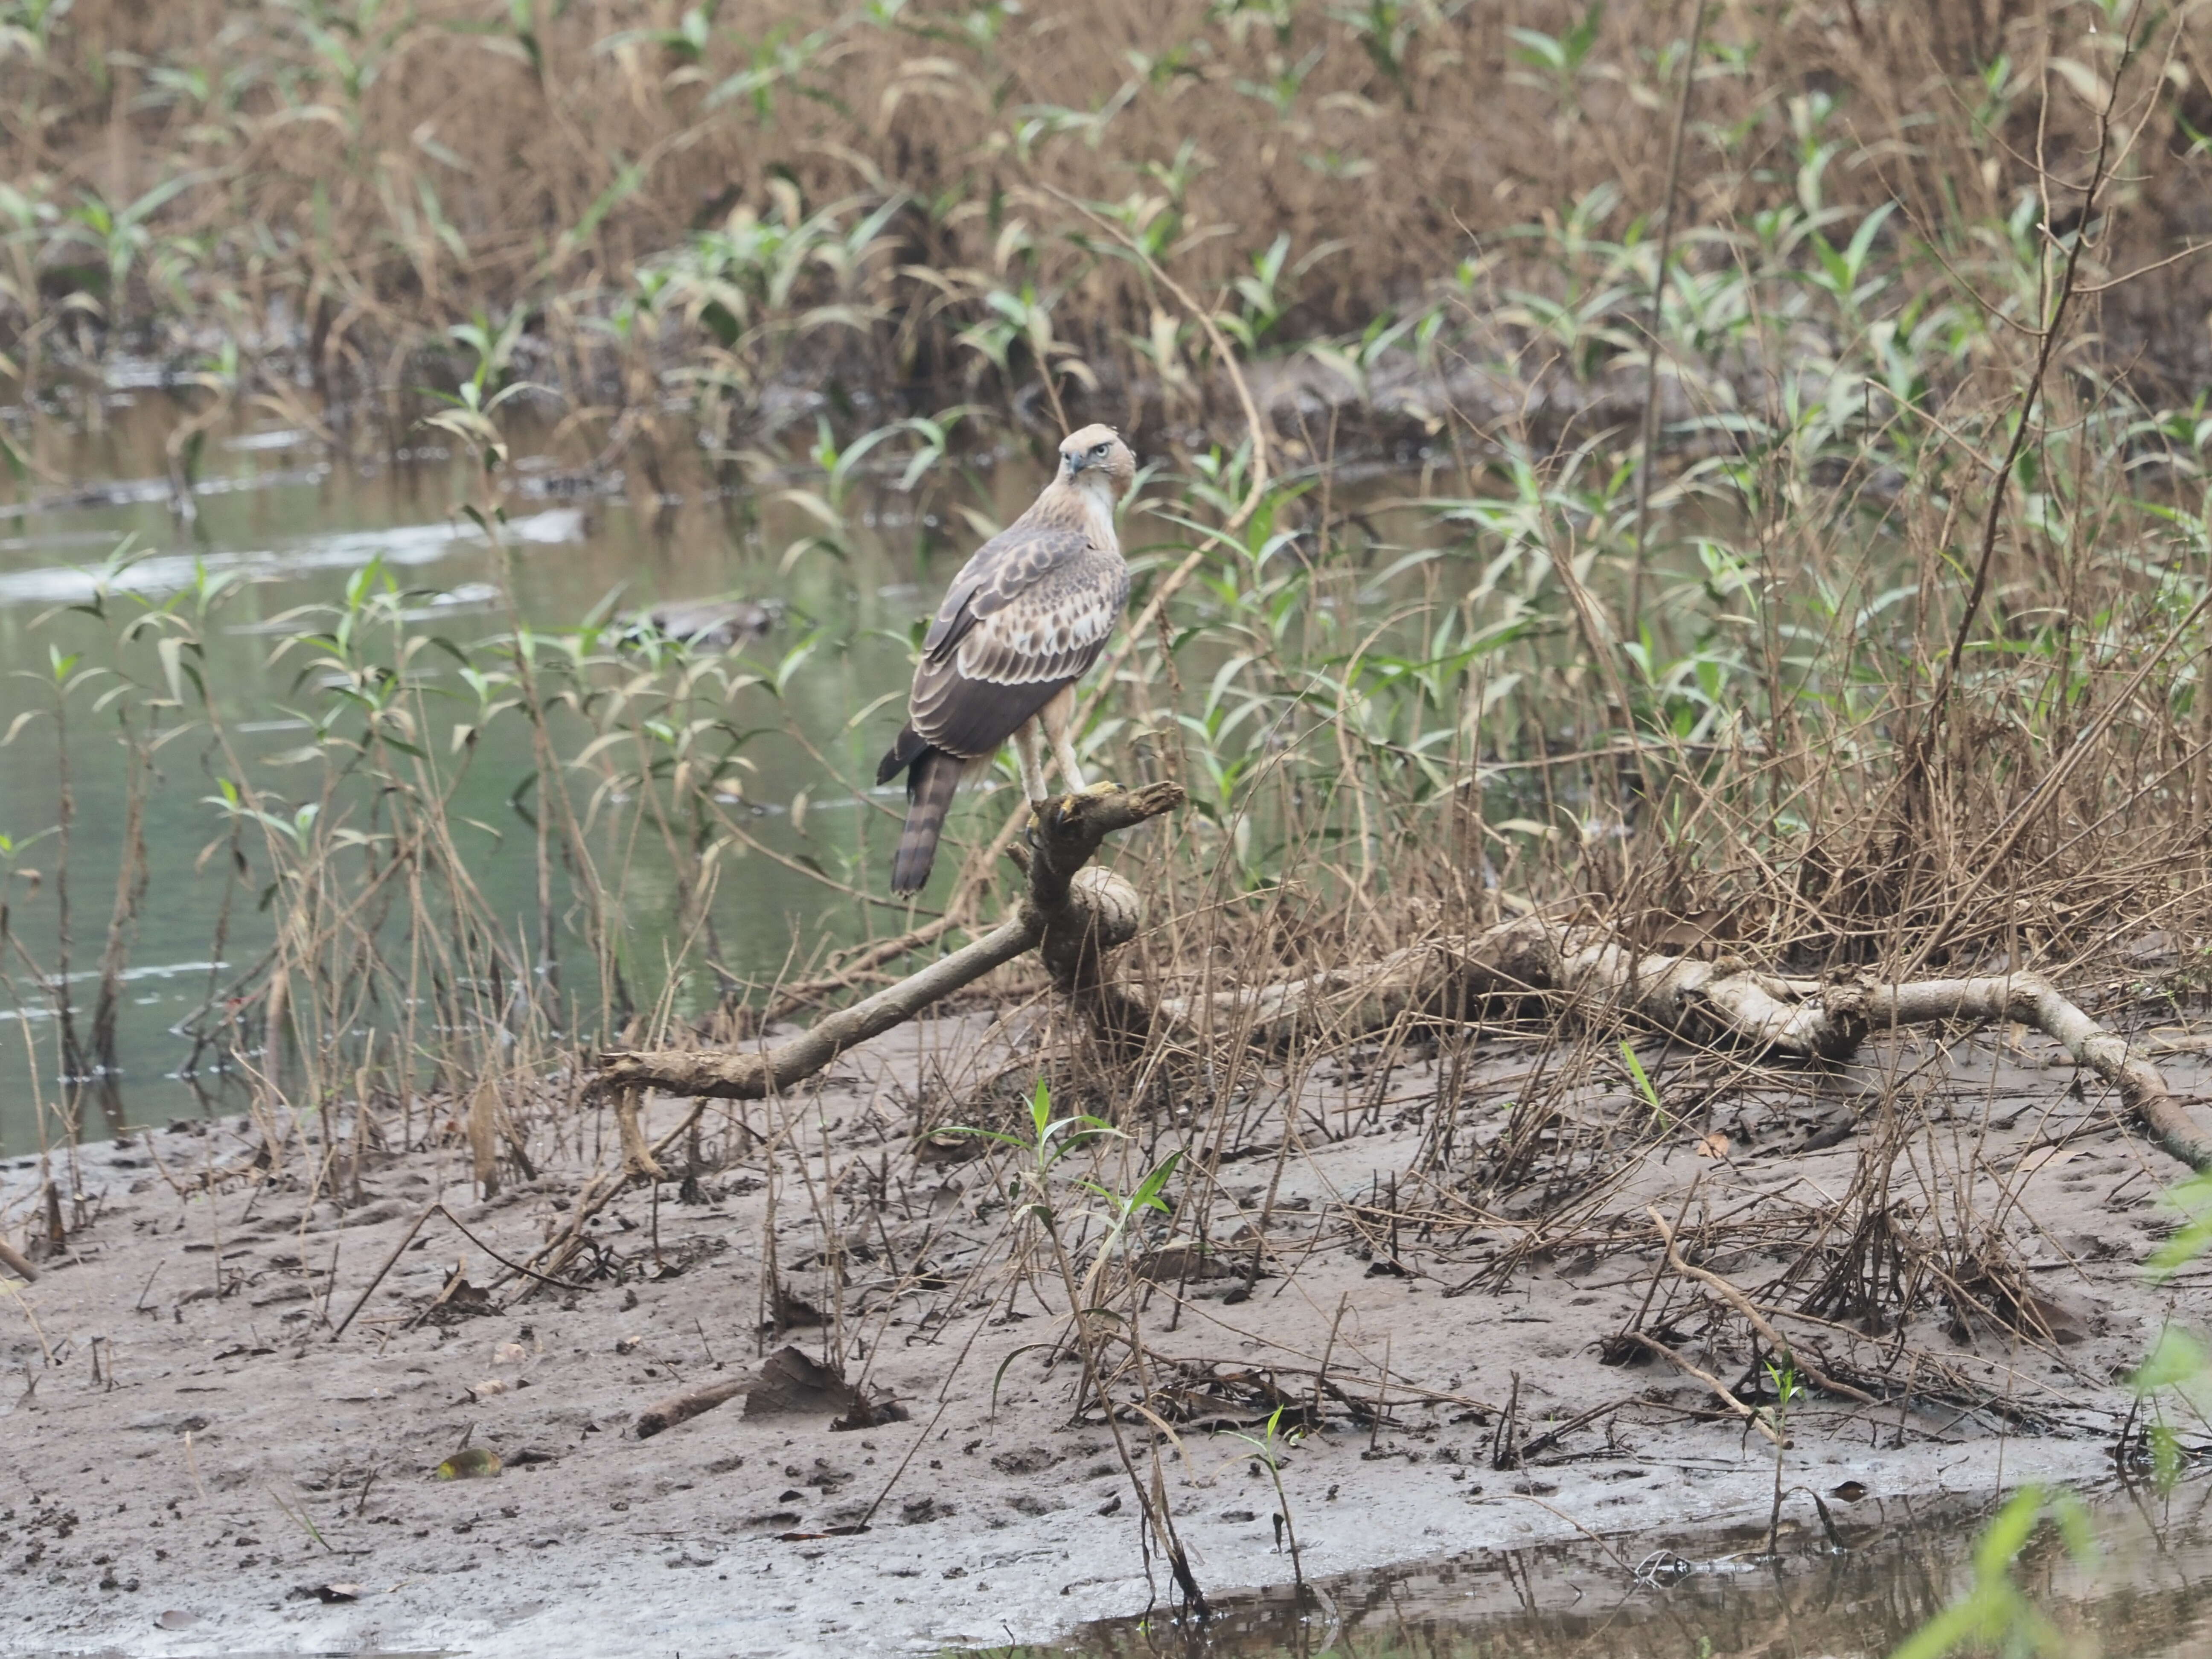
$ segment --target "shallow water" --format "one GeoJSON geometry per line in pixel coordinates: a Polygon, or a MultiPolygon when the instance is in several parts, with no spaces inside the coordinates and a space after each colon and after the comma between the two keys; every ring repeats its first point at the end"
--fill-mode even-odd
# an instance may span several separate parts
{"type": "MultiPolygon", "coordinates": [[[[1060,1652],[1133,1659],[1144,1654],[1407,1656],[1480,1659],[1882,1659],[1972,1583],[1970,1553],[1989,1508],[1960,1502],[1829,1500],[1844,1550],[1785,1524],[1779,1559],[1762,1559],[1763,1529],[1684,1545],[1687,1558],[1650,1540],[1498,1552],[1344,1577],[1301,1603],[1290,1589],[1224,1598],[1202,1632],[1163,1619],[1102,1621],[1053,1649],[1000,1649],[1002,1654],[1060,1652]]],[[[2094,1499],[2099,1558],[2077,1562],[2048,1527],[2024,1551],[2016,1578],[2065,1638],[2057,1652],[2109,1659],[2159,1659],[2212,1653],[2212,1487],[2198,1480],[2163,1498],[2146,1491],[2108,1490],[2094,1499]]]]}
{"type": "MultiPolygon", "coordinates": [[[[183,525],[169,507],[161,444],[173,411],[150,395],[112,410],[100,433],[46,436],[41,459],[70,485],[34,487],[0,510],[0,733],[25,720],[0,751],[0,824],[20,871],[8,921],[21,945],[0,968],[0,1157],[35,1149],[41,1102],[52,1123],[60,1069],[37,978],[58,966],[57,841],[61,782],[49,668],[52,649],[113,659],[106,626],[63,611],[94,596],[100,568],[127,538],[136,556],[121,586],[156,603],[187,587],[201,568],[246,581],[210,642],[207,681],[265,788],[283,796],[316,775],[271,763],[303,740],[295,668],[269,659],[301,607],[333,601],[365,562],[380,558],[422,615],[462,640],[499,632],[496,552],[455,509],[472,489],[471,467],[436,450],[406,451],[374,467],[331,463],[307,434],[248,429],[209,442],[193,524],[183,525]]],[[[787,702],[800,727],[853,778],[866,778],[897,722],[895,707],[854,724],[851,717],[905,682],[904,635],[974,539],[965,525],[939,526],[912,495],[862,496],[849,562],[817,553],[781,570],[779,555],[810,526],[771,489],[745,498],[694,498],[672,511],[529,489],[511,503],[520,609],[536,627],[568,629],[611,599],[623,610],[668,599],[774,595],[789,606],[775,632],[746,650],[766,667],[817,627],[823,639],[787,702]]],[[[148,803],[148,902],[137,925],[118,1036],[119,1113],[85,1133],[236,1105],[216,1075],[179,1076],[192,1049],[173,1029],[255,960],[270,936],[251,890],[235,898],[221,963],[214,961],[223,860],[203,856],[227,831],[212,797],[221,766],[210,744],[194,732],[161,749],[148,803]]],[[[124,848],[125,753],[92,689],[72,699],[66,744],[76,819],[68,862],[72,941],[68,966],[83,1023],[124,848]]],[[[834,788],[801,745],[769,732],[747,749],[755,834],[777,849],[833,863],[855,846],[869,802],[834,788]],[[797,834],[787,808],[803,791],[817,797],[797,834]]],[[[726,888],[729,927],[720,940],[735,974],[768,978],[827,927],[851,932],[859,922],[825,888],[757,856],[726,888]]],[[[495,910],[520,920],[534,909],[531,831],[508,798],[531,769],[527,734],[519,720],[486,734],[455,811],[499,833],[477,873],[495,910]]],[[[961,497],[1011,517],[1035,484],[1024,469],[983,455],[964,466],[961,497]]],[[[657,872],[651,848],[638,854],[628,920],[651,956],[657,872]]],[[[158,684],[152,653],[117,665],[158,684]]]]}

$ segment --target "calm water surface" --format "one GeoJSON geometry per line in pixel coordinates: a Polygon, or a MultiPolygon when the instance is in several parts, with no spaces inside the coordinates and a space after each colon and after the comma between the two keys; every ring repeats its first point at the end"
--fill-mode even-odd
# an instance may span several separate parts
{"type": "MultiPolygon", "coordinates": [[[[1230,1599],[1201,1637],[1163,1620],[1103,1622],[1054,1651],[1131,1659],[1146,1655],[1423,1656],[1426,1659],[1881,1659],[1972,1582],[1967,1556],[1987,1510],[1976,1505],[1870,1501],[1832,1504],[1846,1551],[1799,1537],[1776,1563],[1759,1559],[1764,1529],[1683,1547],[1689,1559],[1644,1544],[1587,1545],[1492,1553],[1334,1581],[1303,1608],[1288,1590],[1230,1599]]],[[[2047,1528],[2025,1552],[2017,1579],[2067,1638],[2062,1654],[2110,1659],[2194,1659],[2212,1653],[2212,1486],[2190,1482],[2168,1497],[2112,1491],[2096,1498],[2100,1559],[2076,1563],[2047,1528]]]]}

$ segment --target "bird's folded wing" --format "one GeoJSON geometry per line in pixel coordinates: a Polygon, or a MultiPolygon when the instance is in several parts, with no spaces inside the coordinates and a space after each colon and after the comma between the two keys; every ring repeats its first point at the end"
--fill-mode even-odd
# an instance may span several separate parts
{"type": "Polygon", "coordinates": [[[927,657],[916,675],[910,714],[913,728],[930,742],[956,754],[975,757],[992,753],[1060,688],[1079,678],[1096,662],[1121,611],[1128,586],[1127,568],[1118,556],[1090,550],[1086,543],[1084,556],[1056,565],[1021,589],[994,595],[994,604],[987,613],[973,607],[956,647],[944,657],[927,657]]]}
{"type": "Polygon", "coordinates": [[[985,543],[968,561],[948,590],[924,641],[924,658],[933,662],[948,659],[980,622],[1000,611],[1054,571],[1096,554],[1084,528],[1019,521],[985,543]]]}

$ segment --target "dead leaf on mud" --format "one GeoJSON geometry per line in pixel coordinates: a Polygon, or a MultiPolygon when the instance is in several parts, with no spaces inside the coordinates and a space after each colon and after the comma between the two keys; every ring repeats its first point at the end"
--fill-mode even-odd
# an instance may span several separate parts
{"type": "Polygon", "coordinates": [[[1719,1159],[1727,1158],[1729,1148],[1729,1138],[1723,1133],[1714,1132],[1700,1138],[1694,1145],[1698,1157],[1711,1159],[1719,1159]]]}
{"type": "Polygon", "coordinates": [[[916,1161],[924,1165],[939,1165],[965,1162],[979,1156],[988,1148],[987,1141],[980,1135],[957,1134],[939,1132],[923,1136],[915,1145],[916,1161]]]}
{"type": "Polygon", "coordinates": [[[447,1458],[437,1466],[434,1475],[441,1480],[458,1480],[495,1477],[501,1474],[504,1467],[499,1454],[488,1448],[467,1448],[447,1458]]]}
{"type": "Polygon", "coordinates": [[[787,1346],[770,1355],[746,1393],[746,1419],[771,1416],[824,1413],[830,1415],[832,1431],[848,1431],[908,1419],[908,1413],[887,1395],[862,1395],[835,1369],[820,1364],[795,1346],[787,1346]]]}
{"type": "Polygon", "coordinates": [[[908,1410],[887,1395],[862,1401],[854,1410],[833,1420],[830,1425],[832,1431],[849,1431],[876,1427],[887,1424],[910,1420],[908,1410]]]}
{"type": "Polygon", "coordinates": [[[773,1317],[769,1328],[777,1332],[799,1328],[817,1328],[825,1325],[827,1321],[819,1309],[779,1282],[774,1287],[772,1299],[773,1317]]]}
{"type": "Polygon", "coordinates": [[[1978,1328],[1988,1324],[2007,1334],[2050,1340],[2062,1346],[2078,1345],[2090,1334],[2088,1317],[2069,1300],[2026,1285],[2015,1272],[1986,1270],[1959,1282],[1960,1296],[1953,1297],[1953,1340],[1971,1343],[1978,1328]]]}
{"type": "Polygon", "coordinates": [[[1194,1244],[1180,1244],[1147,1252],[1139,1260],[1136,1269],[1137,1278],[1155,1284],[1231,1277],[1237,1269],[1194,1244]]]}
{"type": "Polygon", "coordinates": [[[423,1322],[438,1326],[450,1326],[471,1318],[484,1316],[495,1310],[489,1291],[471,1283],[457,1271],[421,1316],[423,1322]]]}
{"type": "Polygon", "coordinates": [[[786,1346],[769,1356],[746,1395],[746,1415],[748,1419],[784,1414],[843,1413],[858,1402],[858,1395],[836,1370],[816,1362],[795,1346],[786,1346]]]}

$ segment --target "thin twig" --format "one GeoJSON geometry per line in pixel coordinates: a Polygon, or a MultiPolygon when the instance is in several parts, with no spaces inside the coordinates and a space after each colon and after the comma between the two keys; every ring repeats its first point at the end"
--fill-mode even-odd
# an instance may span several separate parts
{"type": "Polygon", "coordinates": [[[1709,0],[1698,0],[1670,137],[1661,231],[1646,336],[1647,386],[1640,431],[1634,525],[1635,534],[1626,621],[1630,639],[1641,637],[1640,610],[1648,536],[1648,514],[1661,384],[1658,366],[1663,303],[1676,224],[1675,209],[1687,118],[1692,98],[1709,0]]]}
{"type": "Polygon", "coordinates": [[[2113,117],[2124,78],[2139,46],[2134,30],[2142,0],[2130,8],[2124,47],[2098,125],[2098,143],[2073,242],[2067,253],[2056,302],[2040,334],[2036,360],[2021,397],[2013,431],[2002,462],[1996,472],[1983,526],[1976,570],[1933,701],[1939,719],[1960,667],[1964,650],[1985,594],[2001,523],[2007,486],[2027,440],[2047,372],[2057,349],[2068,308],[2075,293],[2079,264],[2090,239],[2089,228],[2100,193],[2106,180],[2113,117]]]}

